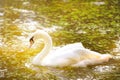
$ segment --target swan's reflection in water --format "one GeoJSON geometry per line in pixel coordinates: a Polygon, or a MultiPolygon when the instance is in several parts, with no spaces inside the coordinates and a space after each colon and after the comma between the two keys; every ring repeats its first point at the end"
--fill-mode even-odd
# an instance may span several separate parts
{"type": "Polygon", "coordinates": [[[120,67],[120,64],[118,65],[118,61],[119,63],[120,61],[113,60],[111,61],[108,63],[107,63],[100,65],[89,66],[84,68],[79,67],[79,68],[66,67],[62,68],[48,67],[37,66],[33,65],[30,63],[26,63],[25,66],[31,69],[36,71],[37,72],[35,77],[40,78],[46,79],[61,80],[106,80],[111,79],[109,80],[114,80],[118,78],[120,78],[120,68],[118,67],[119,65],[120,67]]]}

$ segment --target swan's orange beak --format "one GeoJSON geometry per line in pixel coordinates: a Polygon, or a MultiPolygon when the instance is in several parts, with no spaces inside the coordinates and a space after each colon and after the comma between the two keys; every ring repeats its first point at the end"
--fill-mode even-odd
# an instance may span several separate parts
{"type": "Polygon", "coordinates": [[[30,41],[30,45],[29,48],[31,48],[34,42],[32,41],[30,41]]]}

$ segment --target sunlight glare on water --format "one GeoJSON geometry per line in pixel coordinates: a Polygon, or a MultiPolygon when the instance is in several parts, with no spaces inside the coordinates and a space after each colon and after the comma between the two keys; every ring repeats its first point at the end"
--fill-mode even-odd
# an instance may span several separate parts
{"type": "Polygon", "coordinates": [[[114,70],[115,66],[96,66],[94,70],[96,72],[102,73],[107,72],[111,72],[113,68],[114,70]]]}
{"type": "MultiPolygon", "coordinates": [[[[117,17],[118,16],[113,17],[114,15],[113,14],[111,18],[111,13],[105,13],[105,15],[104,16],[104,11],[106,11],[105,6],[109,3],[107,3],[103,1],[97,1],[93,2],[93,1],[89,4],[88,2],[84,4],[84,3],[79,2],[79,5],[78,2],[72,5],[73,2],[69,4],[70,0],[63,0],[63,2],[50,4],[48,0],[44,0],[45,2],[48,1],[47,3],[43,3],[31,2],[34,0],[20,0],[21,2],[19,7],[15,7],[13,6],[19,4],[19,1],[13,2],[11,2],[12,7],[5,5],[7,10],[8,7],[8,11],[2,8],[0,8],[0,29],[2,33],[0,33],[0,64],[0,70],[2,70],[6,69],[5,79],[1,79],[1,77],[0,76],[0,80],[20,80],[18,79],[25,80],[41,80],[39,79],[48,80],[119,80],[120,78],[120,39],[116,41],[116,48],[115,48],[110,52],[114,55],[113,60],[110,61],[110,62],[103,64],[89,66],[84,68],[82,67],[73,68],[69,67],[60,68],[58,67],[53,67],[37,66],[32,64],[31,62],[35,55],[36,55],[40,52],[39,47],[42,49],[43,43],[42,41],[37,43],[36,42],[37,46],[33,45],[31,49],[27,48],[29,47],[29,39],[31,38],[31,34],[37,30],[43,30],[51,34],[52,33],[57,33],[53,36],[58,36],[56,40],[58,41],[56,42],[61,42],[60,44],[64,46],[63,42],[66,44],[70,43],[70,39],[71,40],[82,41],[86,46],[90,46],[92,49],[92,47],[96,49],[96,45],[98,45],[97,49],[98,51],[102,50],[103,44],[105,44],[108,42],[104,43],[104,39],[103,41],[101,41],[103,37],[104,37],[106,41],[108,39],[105,37],[110,37],[111,40],[111,38],[110,34],[113,34],[112,30],[114,31],[114,29],[109,29],[103,28],[105,27],[116,24],[116,26],[111,26],[116,28],[120,25],[114,22],[109,25],[107,22],[116,21],[113,19],[117,17]],[[10,24],[14,25],[19,28],[17,32],[21,30],[22,31],[19,35],[19,33],[14,33],[14,28],[6,25],[12,25],[10,24]],[[110,18],[111,21],[104,22],[103,18],[100,18],[106,16],[105,18],[110,18]],[[51,20],[52,25],[47,27],[42,24],[49,24],[50,20],[51,20]],[[38,14],[42,9],[42,7],[46,7],[43,11],[43,14],[38,14]],[[66,8],[65,5],[61,10],[62,3],[64,4],[68,4],[66,8]],[[100,35],[100,39],[98,43],[93,43],[97,40],[100,35]],[[89,11],[91,9],[87,9],[92,6],[93,10],[89,11]],[[92,32],[96,31],[96,35],[95,36],[92,32]],[[2,41],[7,38],[9,43],[5,40],[6,41],[2,41]],[[84,5],[85,5],[88,4],[85,9],[84,9],[84,5]],[[112,32],[110,33],[106,36],[107,32],[112,32]],[[56,9],[54,4],[58,4],[57,5],[56,9]],[[58,14],[54,14],[55,16],[52,15],[54,12],[58,14]],[[42,17],[45,21],[40,20],[42,17]],[[78,14],[81,12],[83,14],[78,14]],[[45,12],[46,16],[44,15],[43,15],[45,12]],[[89,32],[91,34],[86,34],[89,32]],[[110,14],[110,15],[107,16],[107,14],[110,14]],[[88,26],[92,25],[92,27],[88,26]],[[11,38],[11,42],[9,42],[10,40],[11,38]],[[98,30],[96,29],[101,28],[98,30]],[[75,31],[71,30],[74,29],[75,31]],[[8,14],[5,13],[8,12],[8,14]],[[14,16],[17,15],[17,17],[14,16]],[[83,26],[84,30],[82,28],[83,26]],[[101,9],[104,8],[103,10],[101,9]],[[36,10],[31,10],[34,9],[36,10]],[[82,11],[83,8],[84,10],[82,11]],[[86,15],[89,14],[91,15],[86,15]],[[104,24],[106,25],[101,25],[104,24]]],[[[53,52],[57,49],[61,48],[61,46],[53,46],[53,52]]],[[[109,5],[108,8],[115,7],[109,5]]],[[[116,13],[118,11],[115,11],[115,15],[116,13]]],[[[55,0],[50,0],[53,1],[55,0]]]]}

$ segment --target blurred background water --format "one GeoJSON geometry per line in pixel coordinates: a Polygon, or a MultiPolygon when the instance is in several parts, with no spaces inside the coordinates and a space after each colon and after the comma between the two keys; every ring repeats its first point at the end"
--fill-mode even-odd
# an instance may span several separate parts
{"type": "Polygon", "coordinates": [[[120,78],[120,24],[120,15],[119,11],[120,9],[119,5],[120,1],[118,0],[84,0],[73,0],[75,1],[69,0],[5,0],[1,0],[0,3],[0,58],[0,74],[2,70],[4,74],[4,76],[0,76],[0,80],[119,80],[120,78]],[[89,66],[85,68],[73,68],[69,67],[61,68],[57,68],[37,66],[32,65],[30,62],[35,55],[43,48],[44,44],[40,42],[39,44],[30,49],[28,48],[29,44],[29,40],[32,33],[39,29],[47,32],[51,35],[55,49],[63,45],[70,43],[78,42],[82,42],[85,47],[98,52],[103,53],[108,53],[113,55],[114,59],[109,61],[108,63],[100,64],[102,65],[97,65],[89,66]]]}

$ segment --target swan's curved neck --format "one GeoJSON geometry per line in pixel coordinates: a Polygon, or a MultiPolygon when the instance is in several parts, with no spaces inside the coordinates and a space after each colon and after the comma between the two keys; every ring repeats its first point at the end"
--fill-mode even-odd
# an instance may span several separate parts
{"type": "Polygon", "coordinates": [[[36,57],[35,55],[35,58],[33,60],[33,64],[39,64],[37,63],[41,64],[41,61],[47,56],[50,51],[52,47],[52,41],[51,37],[47,34],[42,34],[42,37],[41,35],[39,36],[38,34],[38,37],[40,37],[44,40],[44,44],[45,44],[43,49],[42,50],[39,54],[38,53],[36,57]]]}

